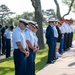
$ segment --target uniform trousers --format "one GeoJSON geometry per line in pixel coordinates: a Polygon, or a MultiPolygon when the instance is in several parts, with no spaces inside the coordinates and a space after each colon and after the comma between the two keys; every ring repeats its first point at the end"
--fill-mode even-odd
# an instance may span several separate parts
{"type": "Polygon", "coordinates": [[[24,53],[23,53],[18,49],[14,49],[13,57],[14,59],[15,71],[15,75],[26,75],[26,71],[27,65],[26,67],[27,59],[27,58],[24,53]]]}
{"type": "Polygon", "coordinates": [[[56,59],[56,48],[57,38],[55,36],[54,41],[54,58],[52,59],[56,59]]]}
{"type": "Polygon", "coordinates": [[[0,38],[0,51],[1,49],[1,36],[0,38]]]}
{"type": "Polygon", "coordinates": [[[0,39],[0,55],[2,53],[1,46],[1,36],[0,39]]]}
{"type": "Polygon", "coordinates": [[[55,45],[54,43],[54,39],[51,40],[49,40],[48,43],[47,43],[49,48],[48,53],[48,58],[47,63],[51,63],[54,59],[55,54],[54,56],[55,48],[54,44],[55,45]]]}
{"type": "Polygon", "coordinates": [[[34,53],[32,49],[30,48],[29,47],[30,54],[27,58],[27,69],[26,73],[27,71],[26,75],[34,75],[34,68],[35,70],[34,66],[35,68],[34,63],[34,53]]]}
{"type": "Polygon", "coordinates": [[[35,64],[36,52],[34,52],[33,55],[34,59],[33,70],[33,75],[37,75],[35,73],[35,64]]]}
{"type": "Polygon", "coordinates": [[[6,58],[10,57],[11,47],[11,40],[10,39],[6,39],[6,58]]]}
{"type": "Polygon", "coordinates": [[[2,38],[2,54],[5,54],[6,44],[6,38],[2,38]]]}
{"type": "Polygon", "coordinates": [[[64,36],[61,40],[60,45],[59,53],[61,54],[65,51],[63,50],[64,44],[64,36]]]}
{"type": "Polygon", "coordinates": [[[67,49],[67,47],[68,35],[66,32],[64,35],[64,51],[68,50],[67,49]]]}
{"type": "Polygon", "coordinates": [[[71,32],[71,37],[70,44],[70,48],[72,46],[73,34],[73,32],[71,32]]]}
{"type": "Polygon", "coordinates": [[[70,46],[71,34],[72,33],[68,33],[68,37],[67,40],[68,38],[67,43],[67,48],[71,47],[70,46]]]}

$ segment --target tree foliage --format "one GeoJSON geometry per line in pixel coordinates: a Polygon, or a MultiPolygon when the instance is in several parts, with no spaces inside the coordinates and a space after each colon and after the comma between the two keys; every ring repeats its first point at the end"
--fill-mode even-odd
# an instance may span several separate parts
{"type": "Polygon", "coordinates": [[[47,21],[52,18],[57,18],[54,10],[53,9],[49,9],[45,11],[43,10],[42,12],[45,19],[46,17],[46,21],[47,21]]]}
{"type": "MultiPolygon", "coordinates": [[[[70,6],[69,7],[69,8],[66,14],[65,13],[62,17],[64,17],[68,15],[69,15],[69,14],[71,10],[72,5],[73,7],[74,0],[62,0],[62,2],[70,6]]],[[[60,8],[59,4],[57,0],[54,0],[54,1],[56,5],[56,8],[57,12],[56,10],[57,16],[57,18],[60,19],[61,18],[60,8]]]]}
{"type": "Polygon", "coordinates": [[[13,14],[15,13],[13,12],[11,12],[9,8],[5,5],[1,5],[0,8],[0,18],[2,25],[4,21],[5,22],[8,17],[13,14]]]}
{"type": "Polygon", "coordinates": [[[26,18],[28,20],[34,20],[34,12],[24,12],[21,16],[22,18],[26,18]]]}

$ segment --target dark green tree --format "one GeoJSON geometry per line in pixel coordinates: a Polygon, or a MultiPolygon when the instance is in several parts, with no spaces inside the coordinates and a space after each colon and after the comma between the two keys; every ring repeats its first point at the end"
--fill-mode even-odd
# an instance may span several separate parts
{"type": "Polygon", "coordinates": [[[42,11],[43,14],[46,19],[47,20],[53,18],[57,18],[54,10],[53,9],[49,9],[45,11],[42,11]]]}
{"type": "Polygon", "coordinates": [[[1,5],[0,8],[0,18],[2,25],[5,21],[6,23],[6,19],[11,15],[16,13],[12,12],[11,12],[9,8],[5,5],[1,5]]]}
{"type": "Polygon", "coordinates": [[[24,12],[21,16],[21,17],[26,19],[29,20],[34,20],[34,12],[24,12]]]}

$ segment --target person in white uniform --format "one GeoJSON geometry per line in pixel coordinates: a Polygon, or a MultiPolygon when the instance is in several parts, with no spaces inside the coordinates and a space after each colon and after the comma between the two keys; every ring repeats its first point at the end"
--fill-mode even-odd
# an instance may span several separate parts
{"type": "Polygon", "coordinates": [[[39,28],[37,23],[36,25],[35,23],[35,26],[33,30],[33,32],[35,43],[34,45],[35,49],[33,54],[34,60],[34,67],[33,71],[34,71],[33,75],[37,75],[35,73],[35,63],[36,53],[39,49],[38,42],[38,38],[36,34],[39,28]]]}
{"type": "Polygon", "coordinates": [[[36,23],[32,21],[29,21],[28,25],[25,31],[26,37],[26,42],[27,42],[30,53],[29,57],[27,57],[27,74],[25,75],[35,75],[33,74],[34,72],[34,55],[35,49],[34,45],[35,47],[35,42],[34,37],[33,30],[35,27],[35,25],[36,23]]]}
{"type": "Polygon", "coordinates": [[[68,32],[69,34],[68,29],[67,19],[65,19],[63,24],[61,25],[63,26],[65,30],[64,39],[64,51],[67,51],[67,47],[68,37],[68,32]]]}
{"type": "Polygon", "coordinates": [[[54,34],[54,42],[55,40],[54,45],[55,43],[54,48],[55,48],[54,57],[55,61],[56,59],[58,58],[56,57],[61,55],[57,52],[56,48],[56,44],[58,36],[58,32],[56,26],[58,22],[57,20],[54,20],[53,26],[54,34]]]}
{"type": "Polygon", "coordinates": [[[67,21],[68,27],[67,25],[68,29],[68,37],[67,46],[67,50],[70,50],[70,46],[71,34],[71,30],[69,20],[67,21]]]}
{"type": "Polygon", "coordinates": [[[25,29],[28,24],[28,21],[24,19],[19,19],[19,24],[14,30],[12,35],[12,39],[14,50],[13,56],[15,68],[15,75],[26,75],[26,71],[27,69],[26,64],[27,66],[26,62],[27,64],[27,58],[29,55],[29,51],[26,41],[26,36],[24,32],[25,29]]]}
{"type": "Polygon", "coordinates": [[[70,31],[71,29],[70,41],[70,47],[72,47],[72,45],[73,35],[74,29],[72,23],[73,25],[73,20],[71,18],[69,21],[70,31]]]}
{"type": "Polygon", "coordinates": [[[69,50],[70,40],[70,33],[71,33],[69,25],[69,20],[67,18],[65,21],[64,27],[65,25],[65,30],[67,34],[66,35],[64,43],[65,41],[65,50],[64,48],[65,51],[69,50]]]}
{"type": "Polygon", "coordinates": [[[6,39],[6,58],[10,57],[11,53],[11,39],[12,33],[11,33],[13,30],[13,26],[10,26],[10,28],[6,29],[4,35],[3,35],[6,39]]]}
{"type": "Polygon", "coordinates": [[[62,25],[63,26],[59,27],[61,31],[62,35],[62,37],[60,45],[59,53],[62,54],[63,54],[64,50],[64,39],[65,29],[63,25],[64,23],[64,18],[61,18],[60,21],[62,25]]]}

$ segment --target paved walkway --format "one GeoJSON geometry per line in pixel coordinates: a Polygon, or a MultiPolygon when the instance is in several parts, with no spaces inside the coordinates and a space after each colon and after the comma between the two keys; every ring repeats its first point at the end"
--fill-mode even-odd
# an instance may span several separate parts
{"type": "Polygon", "coordinates": [[[57,60],[56,61],[54,64],[47,64],[43,69],[36,73],[38,74],[35,75],[75,75],[75,41],[74,40],[73,45],[74,47],[72,48],[68,51],[63,54],[62,57],[61,57],[57,60]]]}
{"type": "MultiPolygon", "coordinates": [[[[0,60],[5,59],[7,57],[4,55],[0,55],[0,60]]],[[[11,50],[11,57],[13,54],[13,47],[11,50]]]]}

